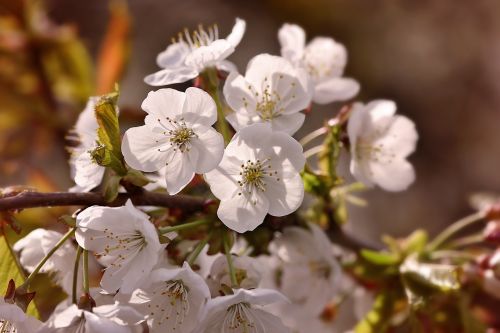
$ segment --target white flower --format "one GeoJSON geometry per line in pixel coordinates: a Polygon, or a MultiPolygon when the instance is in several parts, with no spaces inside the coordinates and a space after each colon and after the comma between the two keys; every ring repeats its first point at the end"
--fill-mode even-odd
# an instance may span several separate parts
{"type": "Polygon", "coordinates": [[[223,159],[218,167],[205,175],[207,181],[213,194],[221,200],[217,213],[221,221],[230,228],[240,233],[254,229],[262,223],[267,213],[274,216],[285,216],[296,210],[302,202],[304,194],[304,186],[299,173],[303,167],[305,162],[301,145],[288,135],[282,132],[273,132],[268,124],[254,124],[239,131],[232,139],[226,148],[223,159]]]}
{"type": "Polygon", "coordinates": [[[484,275],[483,286],[484,290],[496,298],[500,299],[500,249],[497,249],[488,262],[489,268],[484,271],[484,275]]]}
{"type": "Polygon", "coordinates": [[[122,333],[131,333],[138,332],[138,324],[143,320],[143,316],[130,307],[116,303],[112,305],[104,305],[92,308],[92,312],[80,309],[75,305],[70,306],[64,310],[54,313],[44,325],[40,329],[37,333],[99,333],[103,332],[122,333]]]}
{"type": "Polygon", "coordinates": [[[182,190],[192,179],[195,173],[205,173],[215,168],[222,158],[224,147],[223,137],[211,127],[217,119],[217,113],[216,106],[212,98],[203,90],[196,88],[188,88],[185,93],[172,89],[161,89],[154,92],[150,92],[142,104],[142,108],[148,113],[145,119],[145,125],[127,130],[123,138],[122,151],[126,162],[133,168],[148,172],[159,171],[166,167],[165,171],[167,190],[170,194],[175,194],[182,190]]]}
{"type": "Polygon", "coordinates": [[[37,319],[28,315],[21,310],[18,306],[14,304],[6,303],[3,297],[0,297],[0,332],[5,333],[24,333],[35,332],[41,324],[37,319]]]}
{"type": "Polygon", "coordinates": [[[334,257],[332,244],[322,230],[317,225],[309,224],[309,230],[297,227],[286,228],[281,236],[275,239],[270,246],[271,253],[280,259],[280,272],[279,289],[292,303],[299,304],[310,313],[318,315],[328,302],[332,300],[338,291],[338,283],[341,276],[341,268],[334,257]]]}
{"type": "Polygon", "coordinates": [[[251,290],[239,289],[232,295],[222,296],[214,298],[208,301],[205,314],[204,319],[199,326],[194,332],[199,333],[217,333],[226,332],[243,333],[247,332],[258,333],[272,332],[277,333],[290,332],[290,330],[284,326],[280,319],[263,309],[262,306],[278,302],[286,301],[285,297],[277,291],[268,289],[257,289],[251,290]]]}
{"type": "Polygon", "coordinates": [[[150,278],[151,286],[147,288],[134,291],[130,300],[130,304],[138,310],[146,315],[151,328],[151,333],[160,332],[170,332],[189,333],[193,331],[197,324],[206,301],[210,298],[210,293],[206,284],[202,277],[193,271],[186,262],[182,268],[168,269],[163,268],[153,271],[150,278]]]}
{"type": "Polygon", "coordinates": [[[224,39],[219,39],[217,26],[211,27],[206,31],[200,26],[199,30],[194,31],[192,35],[186,30],[184,34],[179,34],[179,38],[157,57],[157,65],[163,69],[146,77],[145,82],[154,86],[160,86],[183,82],[195,78],[206,68],[215,66],[223,70],[230,71],[235,70],[235,66],[231,63],[225,60],[228,56],[232,54],[242,38],[245,31],[246,24],[244,20],[237,18],[231,33],[224,39]]]}
{"type": "Polygon", "coordinates": [[[293,24],[284,24],[279,31],[278,36],[281,46],[281,55],[289,60],[294,64],[307,70],[310,79],[314,86],[314,91],[313,102],[320,104],[327,104],[336,101],[346,100],[357,94],[359,90],[359,84],[355,80],[342,77],[347,61],[347,52],[344,46],[331,38],[323,37],[315,37],[309,44],[305,45],[306,36],[304,31],[300,26],[293,24]]]}
{"type": "MultiPolygon", "coordinates": [[[[238,256],[232,255],[233,261],[233,265],[238,283],[241,288],[250,289],[258,287],[261,279],[260,271],[256,268],[258,264],[255,258],[244,256],[238,256]]],[[[209,276],[207,279],[207,284],[209,285],[212,296],[219,295],[223,283],[227,286],[231,286],[230,275],[226,256],[219,256],[212,265],[209,276]]]]}
{"type": "MultiPolygon", "coordinates": [[[[48,230],[39,228],[34,230],[23,238],[16,242],[13,248],[16,252],[20,252],[20,264],[31,274],[38,264],[54,247],[64,235],[56,231],[48,230]]],[[[64,290],[69,295],[72,290],[72,274],[68,274],[68,267],[73,267],[76,255],[76,250],[70,241],[66,241],[47,261],[41,269],[39,273],[55,273],[55,280],[64,290]]]]}
{"type": "Polygon", "coordinates": [[[135,208],[129,199],[124,207],[111,207],[91,206],[77,215],[77,230],[75,235],[78,243],[84,249],[95,252],[95,254],[106,267],[100,286],[106,291],[111,293],[119,290],[123,293],[131,293],[140,283],[144,282],[158,261],[166,245],[160,244],[156,229],[150,221],[148,215],[135,208]]]}
{"type": "Polygon", "coordinates": [[[97,134],[98,124],[95,115],[95,104],[99,101],[99,97],[90,97],[85,108],[79,116],[73,132],[68,138],[79,141],[79,145],[69,149],[71,154],[70,159],[71,174],[76,185],[69,190],[72,192],[87,192],[100,185],[104,174],[105,168],[97,164],[93,159],[90,153],[97,147],[97,134]]]}
{"type": "Polygon", "coordinates": [[[355,103],[348,124],[348,133],[351,146],[351,158],[350,171],[357,180],[372,188],[375,184],[388,191],[403,191],[415,180],[415,173],[411,164],[405,158],[414,151],[418,137],[414,123],[409,119],[403,116],[395,115],[396,107],[394,102],[386,100],[377,100],[364,105],[360,103],[355,103]]]}
{"type": "Polygon", "coordinates": [[[308,107],[311,101],[312,93],[312,87],[308,82],[307,73],[302,69],[296,68],[287,60],[281,57],[267,54],[261,54],[254,57],[249,63],[244,77],[236,72],[232,72],[227,79],[223,91],[228,105],[236,112],[229,114],[226,118],[236,131],[254,123],[266,122],[271,124],[274,130],[283,131],[291,135],[295,133],[303,124],[305,116],[301,111],[308,107]]]}

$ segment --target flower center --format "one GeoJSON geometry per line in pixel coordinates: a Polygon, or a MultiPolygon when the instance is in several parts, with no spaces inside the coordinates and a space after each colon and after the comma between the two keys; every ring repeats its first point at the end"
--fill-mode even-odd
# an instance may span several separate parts
{"type": "Polygon", "coordinates": [[[255,319],[251,309],[250,303],[242,302],[230,306],[227,310],[226,316],[225,316],[223,325],[223,329],[236,330],[243,332],[256,332],[255,319]]]}
{"type": "Polygon", "coordinates": [[[97,257],[112,256],[116,257],[116,260],[109,265],[111,266],[120,268],[125,263],[133,259],[133,257],[147,246],[147,242],[143,234],[137,230],[129,232],[116,233],[105,227],[103,231],[104,234],[100,236],[94,236],[90,238],[91,240],[104,239],[107,243],[103,251],[95,254],[97,257]]]}
{"type": "MultiPolygon", "coordinates": [[[[191,140],[197,136],[193,129],[189,128],[185,123],[184,118],[180,118],[180,121],[176,120],[166,117],[166,122],[164,123],[161,119],[157,119],[160,126],[166,130],[162,133],[169,138],[169,144],[174,147],[174,151],[178,150],[183,153],[185,152],[189,152],[191,145],[191,140]]],[[[165,150],[158,149],[159,152],[164,152],[165,150]]],[[[159,143],[158,139],[156,142],[159,143]]]]}
{"type": "Polygon", "coordinates": [[[310,261],[309,263],[309,267],[311,272],[319,277],[327,279],[330,277],[331,272],[331,268],[327,263],[320,261],[310,261]]]}
{"type": "Polygon", "coordinates": [[[388,164],[392,163],[392,162],[396,156],[393,151],[385,147],[383,143],[375,144],[368,143],[358,139],[355,149],[355,154],[357,159],[361,161],[366,160],[388,164]]]}
{"type": "Polygon", "coordinates": [[[191,32],[186,28],[184,29],[183,33],[179,31],[177,41],[174,37],[172,40],[172,43],[187,43],[192,51],[200,47],[210,45],[214,41],[219,39],[218,28],[216,24],[210,26],[206,29],[200,24],[198,27],[198,29],[191,32]]]}
{"type": "Polygon", "coordinates": [[[0,333],[17,333],[18,331],[16,327],[14,327],[14,324],[9,321],[4,319],[0,319],[0,333]]]}
{"type": "Polygon", "coordinates": [[[180,327],[183,323],[189,312],[190,307],[188,300],[188,289],[181,280],[170,280],[162,284],[160,288],[156,289],[153,293],[153,297],[160,296],[160,301],[156,304],[148,304],[147,306],[150,312],[150,315],[155,318],[155,324],[159,326],[172,319],[173,319],[173,329],[180,327]]]}
{"type": "Polygon", "coordinates": [[[243,193],[250,194],[257,190],[257,191],[266,192],[266,177],[276,177],[275,180],[280,181],[277,171],[272,170],[271,160],[269,159],[262,160],[264,161],[258,160],[255,162],[249,160],[245,163],[241,165],[241,169],[240,173],[241,179],[237,182],[241,189],[238,195],[240,195],[243,193]]]}
{"type": "Polygon", "coordinates": [[[310,76],[315,79],[319,79],[332,76],[333,75],[339,75],[342,71],[342,67],[338,64],[340,64],[340,60],[338,60],[336,56],[331,59],[325,59],[323,55],[318,55],[306,50],[302,60],[305,68],[310,76]]]}

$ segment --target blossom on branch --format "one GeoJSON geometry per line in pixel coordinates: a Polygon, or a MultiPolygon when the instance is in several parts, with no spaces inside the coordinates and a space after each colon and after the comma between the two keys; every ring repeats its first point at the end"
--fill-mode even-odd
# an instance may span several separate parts
{"type": "Polygon", "coordinates": [[[24,313],[24,311],[15,304],[6,303],[3,297],[0,297],[0,332],[4,333],[22,333],[35,332],[41,324],[37,319],[24,313]]]}
{"type": "Polygon", "coordinates": [[[269,123],[274,130],[282,131],[292,135],[302,126],[305,116],[301,111],[307,108],[311,102],[312,88],[308,81],[306,72],[302,69],[296,68],[287,60],[281,57],[265,54],[256,55],[249,63],[244,77],[233,71],[227,79],[223,90],[225,98],[228,104],[235,112],[229,114],[226,118],[236,131],[254,123],[269,123]]]}
{"type": "Polygon", "coordinates": [[[405,116],[395,115],[396,103],[386,100],[377,100],[364,105],[360,103],[355,103],[352,108],[352,112],[348,124],[348,132],[351,149],[351,158],[350,171],[357,180],[370,187],[377,185],[388,191],[403,191],[415,180],[415,173],[413,167],[406,159],[415,149],[418,136],[413,122],[405,116]]]}
{"type": "Polygon", "coordinates": [[[161,171],[165,173],[167,190],[170,194],[175,194],[181,191],[192,179],[195,173],[205,173],[215,168],[219,163],[222,157],[224,148],[223,136],[211,127],[217,120],[217,113],[216,106],[212,98],[203,90],[196,88],[188,88],[185,93],[180,92],[173,89],[162,89],[149,93],[146,99],[142,102],[142,107],[148,114],[145,119],[145,125],[127,130],[123,138],[122,151],[126,162],[132,167],[139,170],[148,172],[161,171]]]}
{"type": "Polygon", "coordinates": [[[344,101],[356,95],[360,88],[358,82],[350,78],[346,78],[342,77],[347,61],[347,52],[344,46],[331,38],[323,37],[317,37],[307,44],[305,44],[306,36],[305,32],[300,26],[293,24],[285,24],[279,29],[278,38],[281,45],[281,55],[290,61],[295,65],[305,69],[307,71],[309,79],[314,86],[313,102],[320,104],[326,104],[338,101],[344,101]]]}
{"type": "Polygon", "coordinates": [[[197,77],[203,70],[209,67],[215,67],[229,72],[235,70],[235,65],[224,59],[232,54],[244,35],[246,24],[244,20],[237,18],[231,33],[224,39],[218,37],[218,29],[216,25],[205,30],[202,26],[191,34],[186,30],[184,34],[180,33],[178,39],[171,44],[168,48],[157,56],[157,65],[163,69],[145,77],[145,82],[153,86],[161,86],[184,82],[197,77]]]}
{"type": "Polygon", "coordinates": [[[228,227],[240,233],[254,229],[262,223],[267,213],[274,216],[285,216],[299,208],[304,196],[304,185],[299,174],[305,163],[302,146],[290,136],[282,132],[273,132],[269,124],[254,124],[239,131],[232,139],[224,151],[224,156],[219,166],[204,176],[213,194],[221,200],[217,213],[221,221],[228,227]]]}

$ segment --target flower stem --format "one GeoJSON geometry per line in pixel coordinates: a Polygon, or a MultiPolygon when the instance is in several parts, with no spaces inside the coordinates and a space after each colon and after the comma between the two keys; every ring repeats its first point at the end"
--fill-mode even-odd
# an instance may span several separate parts
{"type": "Polygon", "coordinates": [[[159,230],[160,234],[164,234],[177,231],[193,228],[210,222],[210,220],[208,220],[202,219],[204,220],[200,220],[188,223],[172,226],[163,227],[159,228],[159,230]]]}
{"type": "Polygon", "coordinates": [[[84,293],[88,295],[89,293],[90,288],[89,283],[88,262],[88,250],[83,250],[83,285],[84,293]]]}
{"type": "Polygon", "coordinates": [[[212,235],[212,230],[205,238],[198,242],[198,243],[194,249],[189,256],[189,257],[187,261],[190,266],[192,266],[196,260],[203,249],[210,239],[212,235]]]}
{"type": "Polygon", "coordinates": [[[318,129],[317,129],[303,137],[303,138],[299,141],[302,146],[308,145],[307,144],[318,137],[327,133],[328,131],[326,127],[322,127],[318,129]]]}
{"type": "Polygon", "coordinates": [[[484,235],[482,233],[478,233],[480,234],[471,235],[456,239],[450,242],[449,245],[450,248],[458,248],[465,247],[482,243],[485,239],[484,235]]]}
{"type": "Polygon", "coordinates": [[[208,92],[216,103],[217,109],[218,119],[216,125],[217,130],[221,133],[224,139],[225,144],[227,145],[231,139],[231,132],[225,117],[224,109],[221,100],[219,90],[219,80],[216,68],[209,68],[202,73],[203,79],[203,85],[204,89],[208,92]]]}
{"type": "Polygon", "coordinates": [[[66,240],[70,238],[74,233],[76,229],[77,228],[71,228],[58,242],[45,256],[38,264],[36,267],[28,277],[20,288],[23,287],[27,289],[35,276],[37,275],[40,270],[51,256],[64,244],[66,240]]]}
{"type": "Polygon", "coordinates": [[[304,156],[307,160],[308,159],[313,156],[319,153],[320,153],[324,150],[324,146],[323,145],[320,145],[313,147],[304,152],[304,156]]]}
{"type": "Polygon", "coordinates": [[[72,303],[76,305],[78,301],[77,294],[78,272],[79,270],[80,259],[82,252],[82,248],[78,245],[75,261],[73,274],[72,293],[72,303]]]}
{"type": "Polygon", "coordinates": [[[484,216],[484,212],[479,212],[472,214],[461,219],[452,224],[435,237],[433,241],[428,244],[427,249],[430,253],[440,247],[453,236],[458,232],[467,227],[477,222],[482,220],[484,216]]]}
{"type": "Polygon", "coordinates": [[[229,238],[227,233],[223,233],[223,241],[224,249],[228,266],[232,287],[233,288],[237,288],[238,284],[234,267],[231,252],[230,254],[230,249],[229,238]]]}

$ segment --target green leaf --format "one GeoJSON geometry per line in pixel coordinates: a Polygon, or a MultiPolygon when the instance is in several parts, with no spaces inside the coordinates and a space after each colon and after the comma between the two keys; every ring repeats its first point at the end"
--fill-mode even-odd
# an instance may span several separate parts
{"type": "Polygon", "coordinates": [[[304,187],[305,191],[310,193],[315,194],[320,196],[328,192],[329,188],[329,181],[326,177],[315,174],[309,170],[305,169],[301,174],[304,183],[304,187]]]}
{"type": "MultiPolygon", "coordinates": [[[[6,290],[9,280],[13,279],[17,287],[19,286],[24,282],[25,278],[23,273],[20,269],[16,258],[6,242],[7,242],[5,236],[0,236],[0,293],[2,298],[6,290]]],[[[39,319],[39,314],[33,302],[32,301],[28,307],[27,313],[39,319]]]]}
{"type": "Polygon", "coordinates": [[[401,259],[399,255],[393,253],[385,252],[379,252],[366,249],[362,249],[360,254],[365,260],[375,265],[388,266],[396,265],[400,263],[401,259]]]}
{"type": "Polygon", "coordinates": [[[396,298],[394,293],[385,292],[378,295],[375,300],[372,308],[360,322],[356,325],[355,330],[354,328],[355,333],[383,333],[387,332],[390,327],[390,322],[393,315],[395,304],[396,298]]]}
{"type": "Polygon", "coordinates": [[[421,253],[424,249],[428,241],[428,235],[426,231],[419,229],[418,229],[405,239],[402,245],[403,250],[407,256],[408,255],[415,253],[421,253]]]}
{"type": "Polygon", "coordinates": [[[118,197],[120,184],[121,177],[115,175],[111,175],[107,180],[104,189],[104,197],[106,201],[107,202],[111,202],[113,201],[118,197]]]}
{"type": "Polygon", "coordinates": [[[97,163],[103,166],[109,167],[115,171],[118,175],[123,176],[127,175],[127,170],[124,164],[121,149],[121,141],[117,107],[116,105],[118,96],[118,92],[116,91],[110,94],[102,96],[95,106],[95,113],[97,121],[99,125],[98,132],[98,139],[99,147],[92,152],[92,156],[97,163]]]}
{"type": "Polygon", "coordinates": [[[129,169],[126,176],[123,179],[137,186],[142,187],[146,185],[151,182],[142,172],[133,169],[129,169]]]}
{"type": "Polygon", "coordinates": [[[323,172],[329,176],[334,183],[340,183],[341,180],[337,174],[337,168],[338,160],[340,155],[342,144],[340,139],[341,133],[341,128],[339,124],[334,126],[330,126],[327,134],[323,143],[323,147],[322,151],[318,154],[319,160],[319,164],[320,168],[323,172]]]}

